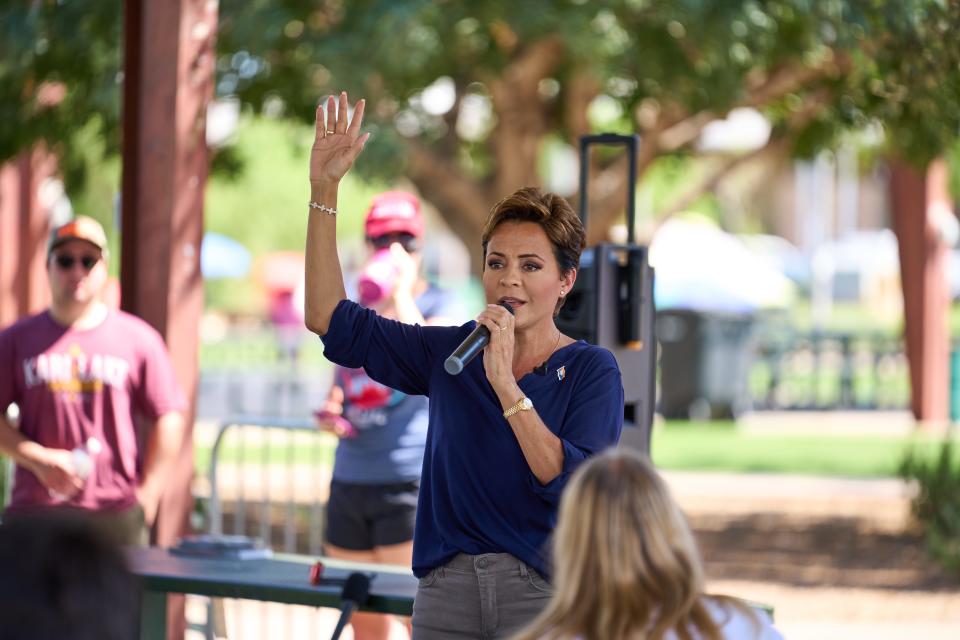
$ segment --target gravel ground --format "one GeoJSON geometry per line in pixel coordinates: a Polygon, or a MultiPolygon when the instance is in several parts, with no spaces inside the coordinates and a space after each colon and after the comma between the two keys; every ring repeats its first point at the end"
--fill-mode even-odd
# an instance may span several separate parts
{"type": "Polygon", "coordinates": [[[777,627],[790,639],[858,639],[882,640],[898,638],[960,639],[960,576],[949,575],[925,554],[921,536],[909,519],[910,488],[896,479],[854,480],[799,476],[667,472],[666,476],[695,529],[706,564],[710,591],[744,597],[773,605],[777,627]]]}

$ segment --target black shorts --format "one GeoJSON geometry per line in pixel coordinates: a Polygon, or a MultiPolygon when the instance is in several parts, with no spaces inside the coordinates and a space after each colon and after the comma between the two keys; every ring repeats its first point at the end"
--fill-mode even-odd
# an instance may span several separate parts
{"type": "Polygon", "coordinates": [[[377,547],[403,543],[412,540],[420,480],[387,484],[356,484],[339,482],[334,480],[331,484],[326,514],[326,541],[332,545],[345,549],[358,551],[371,550],[377,547]]]}

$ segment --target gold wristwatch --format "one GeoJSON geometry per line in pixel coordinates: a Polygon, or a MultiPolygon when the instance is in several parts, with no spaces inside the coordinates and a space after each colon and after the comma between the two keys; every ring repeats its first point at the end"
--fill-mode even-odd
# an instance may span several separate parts
{"type": "Polygon", "coordinates": [[[528,411],[533,409],[533,403],[531,399],[525,396],[523,396],[518,402],[503,412],[503,417],[508,418],[521,411],[528,411]]]}

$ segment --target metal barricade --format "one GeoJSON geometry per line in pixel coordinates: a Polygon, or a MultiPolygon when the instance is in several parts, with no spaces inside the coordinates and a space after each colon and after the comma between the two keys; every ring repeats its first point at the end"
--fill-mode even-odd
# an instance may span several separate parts
{"type": "Polygon", "coordinates": [[[319,431],[311,420],[270,417],[241,417],[222,421],[211,451],[208,478],[210,489],[208,530],[215,534],[237,534],[258,537],[277,551],[292,553],[319,554],[322,546],[322,507],[328,492],[335,439],[319,431]]]}
{"type": "MultiPolygon", "coordinates": [[[[323,506],[326,502],[336,440],[331,435],[320,432],[311,420],[263,416],[238,416],[220,422],[210,453],[209,469],[206,475],[209,487],[206,529],[213,534],[235,534],[259,537],[276,552],[320,555],[323,541],[323,506]]],[[[266,603],[243,602],[229,612],[236,622],[231,628],[231,639],[270,637],[294,637],[286,632],[316,636],[315,630],[322,626],[321,613],[307,608],[266,603]]],[[[212,600],[208,609],[205,636],[209,639],[226,637],[226,612],[222,601],[212,600]]]]}

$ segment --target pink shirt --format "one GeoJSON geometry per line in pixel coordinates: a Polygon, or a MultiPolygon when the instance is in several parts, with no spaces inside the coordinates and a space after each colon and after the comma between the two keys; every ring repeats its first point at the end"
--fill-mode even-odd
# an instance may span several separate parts
{"type": "Polygon", "coordinates": [[[19,424],[22,435],[45,446],[70,450],[85,444],[92,436],[101,442],[101,451],[92,457],[92,469],[82,490],[67,502],[52,496],[31,472],[18,466],[9,511],[20,513],[61,506],[93,510],[121,510],[135,504],[140,462],[136,425],[140,419],[152,421],[169,412],[184,410],[186,400],[176,381],[170,359],[160,335],[144,321],[123,311],[112,311],[98,327],[81,331],[59,325],[47,311],[22,320],[0,333],[0,412],[15,402],[20,408],[19,424]]]}

